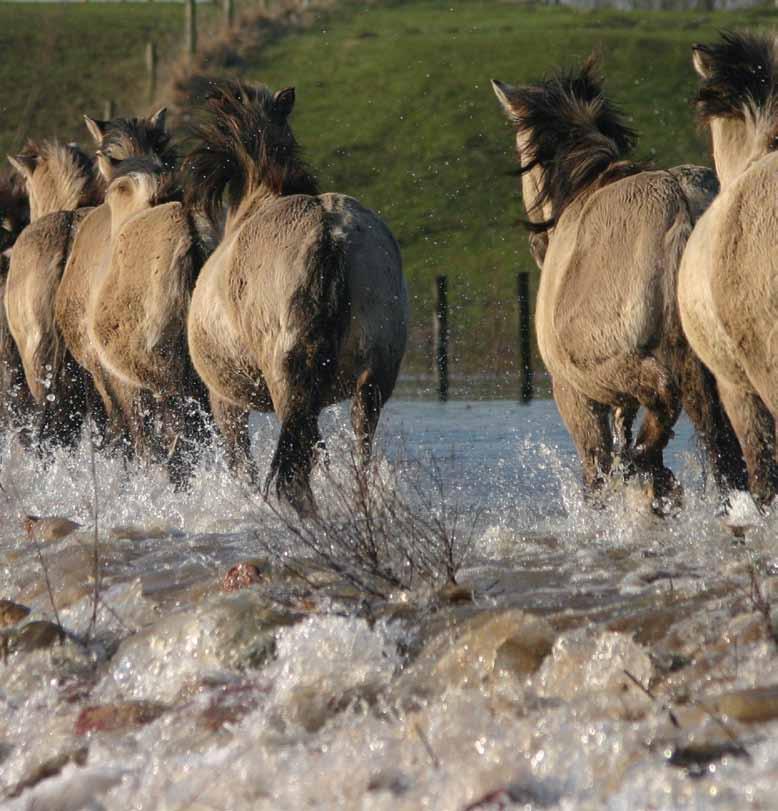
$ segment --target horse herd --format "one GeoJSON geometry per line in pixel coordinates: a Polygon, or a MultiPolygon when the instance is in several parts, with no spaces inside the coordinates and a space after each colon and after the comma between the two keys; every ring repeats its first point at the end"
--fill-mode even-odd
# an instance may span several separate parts
{"type": "Polygon", "coordinates": [[[266,485],[275,480],[278,496],[303,514],[314,507],[308,479],[320,440],[317,419],[323,406],[353,396],[352,419],[362,457],[367,458],[382,405],[392,393],[406,345],[408,302],[398,245],[383,221],[351,197],[322,193],[302,160],[288,122],[296,98],[292,88],[276,92],[223,79],[213,82],[195,115],[190,151],[179,167],[165,124],[164,109],[148,119],[85,120],[97,147],[95,165],[74,145],[32,144],[10,160],[26,187],[5,184],[9,249],[4,294],[7,329],[2,341],[6,422],[16,426],[34,447],[75,446],[88,412],[102,445],[148,460],[165,462],[175,485],[184,486],[213,421],[225,445],[231,469],[256,480],[248,430],[249,410],[275,410],[282,428],[266,485]],[[25,197],[29,207],[29,224],[23,228],[25,197]]]}
{"type": "MultiPolygon", "coordinates": [[[[393,391],[407,340],[408,302],[398,245],[383,220],[348,196],[320,193],[288,125],[295,92],[216,79],[194,111],[189,152],[179,165],[161,110],[149,119],[85,120],[97,147],[94,163],[74,145],[31,144],[11,162],[24,182],[9,177],[0,187],[4,265],[2,292],[7,323],[0,332],[3,420],[27,445],[75,447],[87,413],[103,446],[167,464],[173,482],[183,487],[214,422],[234,472],[257,480],[249,445],[248,412],[274,409],[282,428],[265,487],[275,481],[277,496],[303,514],[315,509],[308,480],[320,445],[317,420],[323,406],[350,397],[359,457],[366,462],[382,407],[393,391]]],[[[716,172],[695,165],[655,171],[630,159],[637,137],[605,95],[593,60],[536,84],[516,87],[493,81],[494,92],[514,125],[531,252],[541,271],[535,318],[539,347],[553,382],[554,399],[579,452],[586,493],[596,495],[616,467],[651,484],[658,510],[677,500],[680,488],[662,456],[682,407],[697,430],[723,498],[732,489],[749,489],[760,508],[768,508],[778,487],[775,434],[778,394],[778,171],[778,40],[773,35],[724,33],[714,44],[693,46],[693,62],[700,79],[695,107],[711,132],[716,172]],[[646,414],[634,441],[631,429],[641,406],[646,414]]]]}

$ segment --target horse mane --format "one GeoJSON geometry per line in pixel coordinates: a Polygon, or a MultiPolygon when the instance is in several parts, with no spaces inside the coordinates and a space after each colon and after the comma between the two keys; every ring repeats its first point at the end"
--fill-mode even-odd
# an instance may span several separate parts
{"type": "Polygon", "coordinates": [[[762,112],[772,112],[773,107],[778,109],[778,58],[775,39],[767,34],[722,32],[720,41],[709,45],[695,44],[692,49],[703,61],[706,75],[702,80],[695,99],[695,105],[700,119],[704,122],[713,117],[721,117],[745,119],[747,113],[755,117],[762,112]]]}
{"type": "Polygon", "coordinates": [[[251,86],[235,80],[213,80],[198,113],[200,121],[191,128],[190,133],[194,146],[184,162],[186,200],[191,207],[202,209],[211,220],[215,220],[226,201],[228,210],[238,206],[242,200],[263,186],[275,196],[298,194],[315,195],[319,193],[318,184],[302,157],[300,149],[282,115],[275,107],[275,97],[265,85],[251,86]]]}
{"type": "Polygon", "coordinates": [[[100,151],[105,153],[113,146],[130,156],[152,154],[157,156],[165,168],[173,169],[177,165],[178,157],[170,135],[164,127],[156,125],[146,118],[116,118],[104,122],[103,136],[100,145],[100,151]]]}
{"type": "Polygon", "coordinates": [[[640,171],[641,166],[626,159],[636,144],[637,135],[625,122],[621,111],[604,96],[600,79],[596,73],[596,60],[591,56],[580,69],[559,71],[537,85],[511,88],[512,118],[517,128],[528,136],[526,154],[521,156],[520,175],[538,166],[542,168],[542,179],[534,210],[540,211],[547,202],[551,204],[551,218],[541,222],[524,222],[525,227],[535,233],[543,233],[553,227],[568,204],[584,190],[609,183],[640,171]]]}
{"type": "Polygon", "coordinates": [[[0,173],[0,252],[10,247],[29,221],[29,201],[25,185],[17,173],[4,168],[0,173]]]}
{"type": "Polygon", "coordinates": [[[41,142],[28,140],[18,157],[23,160],[34,159],[40,164],[45,164],[50,175],[54,179],[63,202],[63,208],[69,209],[97,205],[102,201],[104,190],[103,182],[95,167],[94,162],[76,143],[61,144],[57,139],[49,139],[41,142]]]}
{"type": "Polygon", "coordinates": [[[164,165],[160,166],[156,159],[148,156],[129,157],[119,163],[111,182],[111,186],[123,177],[131,177],[141,175],[151,175],[155,181],[155,189],[150,203],[154,206],[170,202],[181,202],[183,198],[183,189],[179,173],[164,165]]]}

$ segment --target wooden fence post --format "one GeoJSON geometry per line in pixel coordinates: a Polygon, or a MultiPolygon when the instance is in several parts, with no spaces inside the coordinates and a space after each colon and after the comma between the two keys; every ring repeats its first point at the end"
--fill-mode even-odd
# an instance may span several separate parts
{"type": "Polygon", "coordinates": [[[531,350],[531,318],[529,272],[518,272],[517,277],[517,292],[519,316],[518,329],[518,340],[519,360],[521,372],[521,381],[520,398],[522,403],[527,403],[533,398],[533,376],[531,350]]]}
{"type": "Polygon", "coordinates": [[[439,401],[447,401],[449,385],[448,376],[448,315],[447,292],[447,277],[443,275],[437,275],[435,283],[435,311],[433,324],[434,344],[434,369],[438,392],[439,401]]]}
{"type": "Polygon", "coordinates": [[[224,22],[225,29],[231,30],[234,24],[235,8],[235,4],[234,0],[223,0],[224,22]]]}
{"type": "Polygon", "coordinates": [[[193,62],[197,49],[197,33],[196,6],[194,0],[185,0],[185,49],[189,63],[193,62]]]}
{"type": "Polygon", "coordinates": [[[151,40],[146,44],[145,59],[148,76],[148,101],[152,102],[156,96],[157,74],[157,53],[155,45],[151,40]]]}

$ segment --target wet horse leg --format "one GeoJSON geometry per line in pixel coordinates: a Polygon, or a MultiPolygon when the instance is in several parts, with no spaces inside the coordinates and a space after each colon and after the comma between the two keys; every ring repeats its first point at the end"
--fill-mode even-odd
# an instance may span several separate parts
{"type": "Polygon", "coordinates": [[[719,491],[725,499],[729,489],[747,490],[748,476],[742,451],[731,422],[724,409],[715,379],[711,373],[691,351],[687,350],[680,359],[679,377],[681,382],[681,393],[683,406],[705,451],[719,491]]]}
{"type": "Polygon", "coordinates": [[[258,480],[258,474],[254,460],[251,454],[249,426],[249,411],[222,398],[212,392],[209,395],[212,417],[223,443],[229,469],[235,475],[246,479],[254,486],[258,480]]]}
{"type": "Polygon", "coordinates": [[[623,460],[628,456],[632,442],[632,432],[633,424],[639,408],[639,404],[635,402],[614,408],[611,415],[613,438],[613,448],[614,456],[623,460]]]}
{"type": "Polygon", "coordinates": [[[316,449],[321,441],[318,425],[318,410],[303,406],[298,400],[288,412],[279,408],[278,415],[281,420],[281,430],[276,449],[265,484],[266,495],[275,478],[277,497],[282,501],[290,505],[301,517],[315,513],[315,504],[310,486],[310,476],[316,456],[316,449]]]}
{"type": "Polygon", "coordinates": [[[670,373],[654,357],[648,356],[641,359],[635,392],[635,396],[647,412],[637,437],[633,456],[633,460],[637,468],[651,476],[655,498],[678,498],[679,486],[672,472],[664,464],[663,453],[667,444],[673,435],[673,427],[678,418],[681,408],[680,393],[670,373]]]}
{"type": "Polygon", "coordinates": [[[352,403],[351,416],[352,425],[357,442],[357,449],[359,461],[362,466],[366,466],[370,461],[372,450],[372,444],[379,420],[383,401],[383,395],[376,376],[372,370],[368,369],[361,374],[357,381],[352,403]]]}
{"type": "Polygon", "coordinates": [[[575,443],[583,469],[583,480],[586,498],[592,498],[601,489],[611,469],[612,461],[612,446],[613,438],[609,421],[609,408],[586,397],[571,386],[558,378],[554,378],[553,383],[554,398],[561,416],[575,443]]]}
{"type": "Polygon", "coordinates": [[[749,489],[757,505],[763,510],[769,506],[775,496],[778,485],[778,467],[776,463],[775,420],[767,407],[756,393],[737,388],[720,380],[718,384],[720,396],[739,441],[745,457],[749,480],[749,489]]]}

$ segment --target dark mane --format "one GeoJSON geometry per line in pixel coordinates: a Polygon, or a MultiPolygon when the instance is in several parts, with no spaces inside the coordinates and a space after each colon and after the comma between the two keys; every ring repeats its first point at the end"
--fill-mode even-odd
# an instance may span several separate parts
{"type": "Polygon", "coordinates": [[[542,233],[553,227],[564,209],[583,190],[615,180],[639,171],[639,165],[625,160],[636,144],[637,134],[625,124],[622,113],[604,96],[594,59],[590,58],[581,69],[559,72],[537,85],[513,88],[511,98],[513,109],[512,117],[518,129],[529,134],[529,144],[519,171],[523,174],[539,165],[543,170],[541,188],[534,208],[539,212],[546,203],[551,203],[551,219],[541,222],[524,222],[527,228],[536,233],[542,233]]]}
{"type": "Polygon", "coordinates": [[[146,156],[140,157],[130,157],[119,164],[112,179],[111,184],[123,177],[144,174],[153,175],[157,180],[157,188],[152,201],[152,205],[158,205],[169,202],[181,202],[183,198],[183,190],[178,173],[165,166],[160,166],[156,159],[146,156]]]}
{"type": "Polygon", "coordinates": [[[769,36],[750,33],[722,32],[720,41],[710,45],[695,45],[694,50],[703,64],[706,73],[695,99],[696,107],[700,118],[705,121],[712,117],[744,118],[747,110],[753,113],[768,109],[778,101],[778,75],[774,40],[769,36]]]}
{"type": "Polygon", "coordinates": [[[166,168],[173,169],[177,163],[177,153],[172,143],[170,134],[162,126],[157,126],[147,119],[143,118],[117,118],[105,122],[102,140],[100,146],[100,150],[105,153],[110,151],[110,147],[114,146],[128,156],[153,154],[157,156],[166,168]]]}
{"type": "Polygon", "coordinates": [[[302,158],[299,147],[286,123],[286,116],[277,108],[275,96],[264,85],[250,86],[239,81],[219,80],[210,82],[210,89],[198,114],[200,122],[190,130],[194,146],[184,162],[186,197],[189,204],[204,211],[209,218],[215,219],[225,202],[228,208],[236,207],[244,197],[263,185],[274,195],[319,194],[318,184],[302,158]]]}
{"type": "Polygon", "coordinates": [[[29,221],[29,203],[25,185],[16,172],[4,169],[0,173],[0,252],[5,250],[11,246],[29,221]]]}

